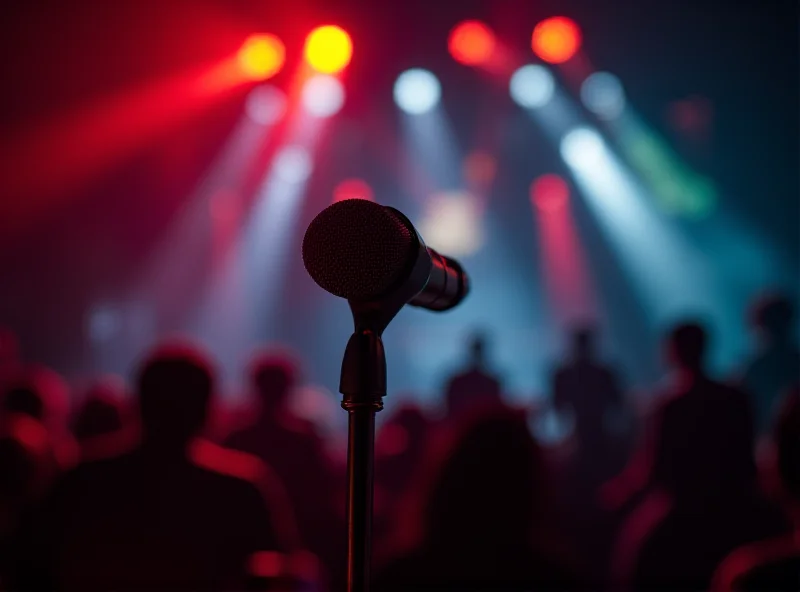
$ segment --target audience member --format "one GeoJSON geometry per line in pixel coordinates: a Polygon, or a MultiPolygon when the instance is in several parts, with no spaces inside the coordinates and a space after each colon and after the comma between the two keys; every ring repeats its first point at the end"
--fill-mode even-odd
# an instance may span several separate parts
{"type": "Polygon", "coordinates": [[[121,378],[114,376],[106,376],[96,381],[88,388],[72,425],[72,432],[79,443],[119,432],[126,423],[126,413],[124,409],[124,383],[121,378]]]}
{"type": "Polygon", "coordinates": [[[336,502],[343,499],[336,493],[345,483],[336,480],[322,441],[311,422],[298,417],[290,410],[290,399],[299,379],[298,365],[286,352],[268,351],[255,356],[250,373],[251,390],[257,399],[258,408],[257,419],[253,425],[230,436],[225,445],[255,455],[273,468],[284,484],[295,511],[301,537],[307,547],[321,559],[330,572],[330,577],[336,579],[344,565],[344,559],[342,542],[345,538],[344,522],[336,502]]]}
{"type": "Polygon", "coordinates": [[[488,338],[483,334],[477,333],[470,339],[469,350],[469,361],[467,367],[461,372],[449,379],[445,391],[446,412],[448,417],[455,418],[470,411],[475,405],[483,405],[487,402],[501,402],[502,386],[499,377],[492,373],[489,368],[487,351],[488,347],[488,338]]]}
{"type": "Polygon", "coordinates": [[[579,456],[589,461],[581,468],[588,473],[595,472],[598,483],[614,474],[615,465],[619,439],[609,426],[614,416],[621,416],[625,410],[625,404],[617,376],[611,368],[599,360],[595,345],[596,333],[593,328],[586,326],[573,331],[570,359],[556,372],[553,383],[553,403],[559,413],[569,413],[574,418],[575,434],[578,444],[579,456]]]}
{"type": "Polygon", "coordinates": [[[390,542],[389,556],[395,556],[378,572],[374,586],[377,591],[431,590],[576,590],[576,579],[554,555],[555,540],[548,528],[548,483],[538,445],[532,437],[522,414],[495,408],[490,412],[476,413],[473,418],[465,416],[451,438],[447,438],[422,469],[421,481],[411,493],[415,498],[406,511],[398,514],[398,532],[390,542]]]}
{"type": "Polygon", "coordinates": [[[745,368],[742,380],[742,387],[752,398],[756,419],[757,433],[764,434],[770,429],[780,397],[800,378],[800,349],[793,338],[794,320],[794,306],[788,298],[780,295],[767,295],[756,302],[751,313],[751,320],[760,340],[759,350],[745,368]]]}
{"type": "Polygon", "coordinates": [[[596,329],[584,324],[571,333],[571,350],[567,359],[555,373],[553,383],[553,405],[561,416],[573,417],[575,452],[562,463],[559,504],[563,517],[562,523],[565,530],[570,533],[581,556],[583,567],[591,576],[593,582],[600,583],[607,574],[608,551],[614,536],[615,518],[597,504],[597,489],[607,480],[622,469],[629,453],[630,435],[615,427],[628,413],[616,373],[599,359],[596,349],[596,329]]]}
{"type": "Polygon", "coordinates": [[[47,368],[35,366],[20,371],[8,382],[0,404],[0,422],[22,415],[29,417],[42,424],[47,433],[49,452],[54,471],[58,472],[70,469],[76,464],[79,458],[78,448],[67,426],[69,410],[69,390],[64,380],[55,372],[47,368]]]}
{"type": "Polygon", "coordinates": [[[202,353],[187,344],[170,344],[157,349],[142,365],[137,386],[142,428],[142,443],[125,454],[81,465],[61,480],[19,542],[20,557],[11,588],[16,589],[117,590],[227,590],[241,588],[248,582],[248,560],[257,552],[291,550],[297,545],[290,521],[290,508],[280,494],[280,484],[257,459],[194,440],[207,418],[214,387],[214,374],[202,353]]]}
{"type": "Polygon", "coordinates": [[[752,418],[746,394],[710,379],[705,371],[706,331],[699,323],[683,323],[672,330],[667,341],[669,361],[675,372],[668,390],[659,398],[648,440],[628,474],[627,492],[646,487],[650,493],[629,517],[621,531],[612,567],[616,584],[638,590],[703,590],[708,588],[716,565],[738,545],[783,533],[787,525],[780,512],[763,498],[758,489],[754,459],[752,418]]]}
{"type": "Polygon", "coordinates": [[[45,492],[54,476],[49,455],[49,440],[45,428],[36,420],[26,415],[18,414],[7,418],[0,431],[0,589],[5,584],[10,568],[13,548],[18,531],[45,492]]]}
{"type": "Polygon", "coordinates": [[[375,459],[375,493],[374,497],[375,515],[373,522],[373,531],[376,539],[380,539],[385,527],[389,526],[396,509],[396,504],[408,487],[414,473],[426,450],[429,423],[422,410],[416,404],[406,403],[399,407],[380,428],[376,436],[375,459]]]}
{"type": "Polygon", "coordinates": [[[785,398],[783,406],[777,418],[772,436],[774,452],[774,464],[772,468],[776,473],[780,485],[779,498],[794,526],[793,531],[783,536],[759,541],[737,549],[718,568],[712,588],[714,592],[752,592],[800,590],[800,387],[796,386],[785,398]]]}

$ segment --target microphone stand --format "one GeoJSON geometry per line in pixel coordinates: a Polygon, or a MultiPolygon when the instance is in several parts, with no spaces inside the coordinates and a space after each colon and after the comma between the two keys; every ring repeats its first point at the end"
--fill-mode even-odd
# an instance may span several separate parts
{"type": "MultiPolygon", "coordinates": [[[[407,269],[397,277],[405,278],[381,297],[370,301],[348,300],[354,323],[354,331],[347,344],[342,364],[339,389],[343,397],[341,405],[348,413],[347,494],[347,592],[368,592],[370,584],[371,542],[373,506],[374,460],[374,436],[375,414],[383,409],[383,398],[386,394],[386,357],[381,336],[388,325],[401,309],[414,298],[429,281],[433,265],[431,257],[419,236],[415,233],[415,256],[409,260],[407,269]]],[[[405,220],[409,229],[414,227],[401,212],[394,210],[395,214],[405,220]]]]}

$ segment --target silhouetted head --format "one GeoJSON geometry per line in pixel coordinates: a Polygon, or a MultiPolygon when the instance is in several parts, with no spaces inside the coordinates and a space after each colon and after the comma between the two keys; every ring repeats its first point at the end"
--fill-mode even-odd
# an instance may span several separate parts
{"type": "Polygon", "coordinates": [[[469,339],[469,354],[470,362],[477,367],[483,365],[486,361],[488,346],[488,336],[483,332],[475,332],[469,339]]]}
{"type": "Polygon", "coordinates": [[[444,545],[472,548],[489,548],[501,543],[513,547],[529,544],[537,511],[541,509],[545,486],[539,448],[530,433],[523,415],[506,409],[477,414],[463,424],[450,449],[440,458],[438,467],[433,465],[433,482],[424,508],[426,539],[435,546],[444,545]]]}
{"type": "Polygon", "coordinates": [[[260,352],[254,356],[250,369],[251,388],[260,401],[263,413],[269,414],[286,406],[290,396],[299,381],[299,371],[298,364],[290,353],[283,350],[275,349],[260,352]]]}
{"type": "Polygon", "coordinates": [[[696,373],[703,372],[707,341],[707,331],[699,322],[685,322],[675,326],[669,333],[667,339],[667,348],[670,363],[678,368],[696,373]]]}
{"type": "Polygon", "coordinates": [[[165,449],[181,449],[201,431],[207,419],[214,388],[214,375],[210,361],[202,351],[188,343],[169,343],[156,348],[145,360],[139,372],[137,384],[142,425],[145,441],[165,449]]]}
{"type": "Polygon", "coordinates": [[[43,420],[45,413],[45,403],[41,394],[35,386],[28,381],[25,381],[20,383],[16,383],[7,390],[3,398],[3,413],[23,414],[39,421],[43,420]]]}
{"type": "Polygon", "coordinates": [[[10,380],[2,399],[2,407],[3,413],[16,414],[24,414],[45,424],[50,428],[61,428],[65,422],[69,403],[68,388],[62,378],[52,370],[42,367],[34,367],[20,372],[14,379],[10,380]]]}
{"type": "Polygon", "coordinates": [[[19,414],[9,417],[3,426],[3,430],[0,436],[0,506],[4,502],[16,503],[23,502],[33,494],[40,471],[47,455],[49,443],[47,431],[41,423],[27,415],[19,414]]]}
{"type": "Polygon", "coordinates": [[[597,329],[593,325],[587,324],[576,326],[572,331],[571,338],[571,343],[572,355],[574,359],[584,361],[594,360],[595,356],[595,344],[597,329]]]}
{"type": "Polygon", "coordinates": [[[794,316],[794,307],[790,299],[780,294],[767,294],[756,300],[751,311],[751,322],[769,342],[784,342],[791,333],[794,316]]]}
{"type": "Polygon", "coordinates": [[[116,377],[107,377],[92,384],[86,393],[83,404],[76,417],[73,427],[73,432],[78,441],[102,435],[114,433],[122,429],[124,421],[123,410],[124,385],[121,380],[116,377]]]}

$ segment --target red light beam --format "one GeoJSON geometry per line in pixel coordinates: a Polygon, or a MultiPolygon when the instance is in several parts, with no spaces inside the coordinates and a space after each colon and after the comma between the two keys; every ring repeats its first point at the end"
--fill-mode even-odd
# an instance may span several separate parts
{"type": "Polygon", "coordinates": [[[594,290],[585,261],[583,249],[572,218],[568,200],[568,185],[557,175],[545,175],[534,183],[532,199],[536,208],[534,217],[538,228],[539,250],[546,290],[551,308],[557,320],[564,326],[577,321],[596,318],[597,310],[594,290]]]}

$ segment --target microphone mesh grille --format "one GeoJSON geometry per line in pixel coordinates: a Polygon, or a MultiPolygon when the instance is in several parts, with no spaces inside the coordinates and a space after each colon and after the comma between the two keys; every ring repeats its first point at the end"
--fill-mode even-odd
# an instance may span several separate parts
{"type": "Polygon", "coordinates": [[[314,281],[325,290],[342,298],[365,301],[382,296],[400,280],[414,254],[415,242],[413,230],[408,228],[404,222],[385,207],[365,200],[353,199],[335,203],[318,214],[308,227],[303,241],[302,254],[305,267],[314,281]]]}

